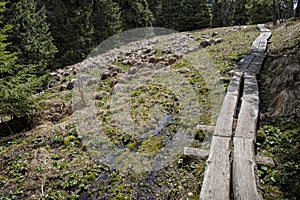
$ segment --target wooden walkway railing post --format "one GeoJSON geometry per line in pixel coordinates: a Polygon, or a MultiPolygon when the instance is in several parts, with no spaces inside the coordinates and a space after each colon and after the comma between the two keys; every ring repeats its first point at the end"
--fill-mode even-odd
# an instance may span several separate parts
{"type": "Polygon", "coordinates": [[[271,32],[263,24],[259,24],[260,34],[252,44],[251,53],[247,54],[237,65],[237,71],[234,75],[228,87],[227,91],[215,128],[213,136],[202,188],[201,190],[200,199],[205,200],[211,199],[216,200],[227,200],[231,199],[240,200],[254,200],[263,199],[258,190],[257,183],[255,153],[256,132],[259,114],[259,93],[256,75],[260,72],[261,66],[266,55],[267,45],[267,41],[271,36],[271,32]],[[233,121],[237,119],[236,125],[233,121]],[[242,102],[238,108],[240,100],[242,102]]]}

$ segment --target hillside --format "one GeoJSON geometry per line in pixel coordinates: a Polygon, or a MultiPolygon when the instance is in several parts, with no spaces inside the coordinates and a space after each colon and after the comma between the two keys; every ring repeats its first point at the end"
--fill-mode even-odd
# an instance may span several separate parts
{"type": "MultiPolygon", "coordinates": [[[[33,97],[37,100],[32,120],[32,129],[17,134],[0,137],[0,183],[1,199],[199,199],[205,165],[205,161],[183,155],[183,147],[188,146],[209,149],[211,131],[202,131],[196,128],[199,124],[207,126],[214,125],[228,83],[236,63],[250,50],[251,44],[259,33],[255,26],[238,26],[169,34],[135,42],[90,58],[83,62],[52,72],[48,89],[33,97]],[[87,103],[82,107],[78,79],[88,86],[83,95],[87,98],[87,103]]],[[[299,21],[288,21],[277,27],[269,27],[273,33],[270,45],[270,51],[260,76],[261,114],[259,135],[258,154],[273,157],[276,163],[275,167],[259,166],[258,172],[262,192],[266,199],[297,199],[299,188],[299,128],[299,73],[300,25],[299,21]]]]}

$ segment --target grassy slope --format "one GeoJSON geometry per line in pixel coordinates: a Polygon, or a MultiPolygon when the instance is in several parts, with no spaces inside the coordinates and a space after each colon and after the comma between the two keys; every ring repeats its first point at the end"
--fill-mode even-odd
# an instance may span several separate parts
{"type": "MultiPolygon", "coordinates": [[[[37,116],[47,115],[51,117],[43,118],[45,124],[30,131],[14,136],[9,136],[0,140],[0,199],[75,199],[88,193],[98,197],[107,195],[109,199],[122,199],[140,196],[145,194],[154,196],[158,194],[162,198],[176,199],[179,197],[188,197],[198,199],[197,195],[200,189],[205,165],[203,161],[184,157],[178,158],[172,165],[168,166],[161,170],[154,173],[154,183],[149,184],[149,177],[153,177],[153,173],[135,175],[137,174],[124,173],[101,164],[93,159],[91,155],[87,152],[78,135],[71,119],[66,116],[68,112],[60,109],[67,109],[70,104],[70,92],[65,92],[61,93],[58,88],[45,93],[39,98],[47,100],[40,103],[40,107],[37,112],[42,114],[37,116]],[[53,105],[48,102],[49,98],[57,101],[54,106],[58,109],[53,109],[53,105]],[[47,120],[56,123],[54,125],[47,123],[47,120]],[[59,113],[66,113],[62,115],[59,113]]],[[[208,47],[207,50],[218,66],[220,71],[223,76],[228,76],[227,73],[242,58],[244,54],[250,51],[251,42],[255,39],[258,34],[255,26],[251,26],[241,31],[216,36],[224,39],[223,43],[208,47]]],[[[193,33],[196,37],[203,34],[210,35],[214,32],[225,30],[223,29],[208,29],[203,31],[193,33]]]]}
{"type": "MultiPolygon", "coordinates": [[[[300,81],[299,76],[300,59],[299,55],[300,49],[300,20],[296,21],[288,21],[277,27],[271,28],[273,35],[269,47],[270,51],[263,68],[260,78],[261,84],[260,89],[261,111],[261,118],[259,134],[263,136],[258,146],[258,153],[273,158],[276,165],[275,167],[265,166],[259,166],[258,173],[262,191],[265,199],[299,199],[300,184],[300,171],[299,158],[300,148],[299,144],[300,138],[300,127],[299,110],[296,108],[299,103],[300,97],[297,93],[296,98],[289,102],[284,101],[285,98],[279,99],[278,103],[280,108],[288,107],[296,103],[296,106],[288,113],[283,113],[284,109],[278,109],[271,103],[284,91],[296,91],[296,83],[300,81]],[[285,75],[285,71],[291,67],[289,66],[295,66],[290,75],[285,75]]],[[[291,98],[290,93],[284,93],[286,98],[291,98]]]]}

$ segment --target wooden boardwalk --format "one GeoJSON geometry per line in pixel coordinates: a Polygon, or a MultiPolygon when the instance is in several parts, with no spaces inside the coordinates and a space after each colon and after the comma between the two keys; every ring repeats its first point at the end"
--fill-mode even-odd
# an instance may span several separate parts
{"type": "Polygon", "coordinates": [[[206,200],[210,199],[217,200],[228,200],[232,199],[239,200],[254,200],[263,199],[258,190],[257,184],[255,155],[256,155],[255,145],[256,139],[256,134],[259,112],[259,94],[256,76],[260,71],[263,62],[266,55],[268,39],[271,37],[271,32],[263,24],[259,24],[260,34],[252,45],[251,52],[244,57],[237,65],[237,69],[228,87],[227,92],[217,122],[213,135],[210,151],[205,172],[204,180],[200,196],[200,200],[206,200]]]}

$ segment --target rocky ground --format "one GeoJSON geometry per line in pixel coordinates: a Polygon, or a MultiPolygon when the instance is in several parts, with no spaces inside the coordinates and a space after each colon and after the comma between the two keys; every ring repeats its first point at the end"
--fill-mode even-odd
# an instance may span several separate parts
{"type": "Polygon", "coordinates": [[[1,199],[199,199],[200,192],[205,165],[205,161],[183,155],[183,146],[208,149],[211,132],[197,129],[197,125],[214,125],[230,75],[229,72],[250,48],[252,42],[259,33],[255,26],[233,27],[204,30],[190,33],[174,33],[153,38],[149,37],[150,33],[146,31],[146,38],[119,47],[116,38],[101,45],[92,52],[89,58],[82,62],[51,73],[48,86],[44,91],[36,95],[37,103],[32,119],[33,129],[19,134],[4,137],[0,139],[0,156],[1,170],[0,175],[1,199]],[[106,52],[102,49],[113,49],[106,52]]]}

